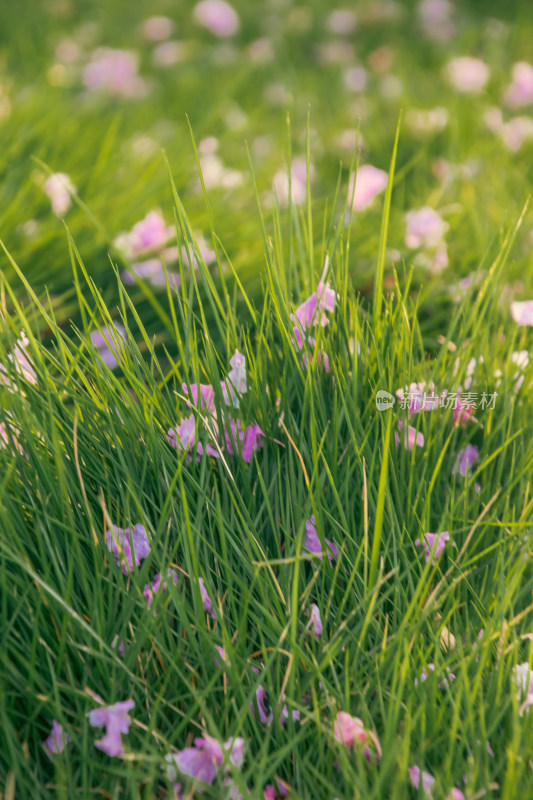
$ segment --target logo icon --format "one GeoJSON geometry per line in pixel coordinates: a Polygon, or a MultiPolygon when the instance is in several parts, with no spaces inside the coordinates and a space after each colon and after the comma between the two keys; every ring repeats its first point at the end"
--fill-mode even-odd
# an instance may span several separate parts
{"type": "Polygon", "coordinates": [[[377,411],[384,411],[392,407],[396,403],[396,398],[392,394],[385,390],[378,390],[375,399],[377,411]]]}

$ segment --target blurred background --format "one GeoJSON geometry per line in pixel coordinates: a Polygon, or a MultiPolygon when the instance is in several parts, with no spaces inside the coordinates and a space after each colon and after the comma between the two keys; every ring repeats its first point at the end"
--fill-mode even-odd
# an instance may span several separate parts
{"type": "MultiPolygon", "coordinates": [[[[515,66],[532,59],[533,10],[529,1],[494,2],[427,0],[422,2],[255,0],[187,2],[180,0],[26,0],[20,4],[0,3],[0,237],[40,296],[50,291],[68,319],[72,272],[64,223],[72,234],[90,276],[111,304],[117,292],[110,256],[125,268],[111,242],[157,208],[170,226],[173,221],[173,199],[166,159],[196,235],[212,245],[209,216],[203,195],[189,123],[196,143],[212,210],[213,225],[239,275],[253,294],[260,291],[265,254],[247,156],[248,149],[268,227],[278,199],[282,230],[291,214],[304,214],[308,117],[310,172],[315,246],[323,256],[324,229],[342,213],[334,202],[338,180],[345,193],[357,134],[359,161],[388,171],[397,122],[402,115],[387,264],[389,284],[393,263],[401,273],[415,264],[414,290],[422,289],[423,317],[436,329],[448,318],[462,280],[468,281],[480,265],[486,269],[509,227],[516,221],[531,189],[533,142],[533,89],[528,97],[528,71],[515,66]],[[406,245],[405,214],[428,205],[446,221],[447,266],[437,270],[406,245]],[[80,202],[55,215],[45,185],[50,172],[67,174],[80,202]],[[292,212],[288,207],[287,163],[292,160],[292,212]]],[[[364,294],[371,291],[382,204],[382,194],[351,218],[350,276],[355,288],[364,294]]],[[[532,214],[527,212],[507,272],[506,306],[531,290],[532,214]]],[[[14,273],[4,256],[0,264],[9,280],[14,273]]],[[[143,289],[133,283],[131,289],[143,303],[143,289]]]]}

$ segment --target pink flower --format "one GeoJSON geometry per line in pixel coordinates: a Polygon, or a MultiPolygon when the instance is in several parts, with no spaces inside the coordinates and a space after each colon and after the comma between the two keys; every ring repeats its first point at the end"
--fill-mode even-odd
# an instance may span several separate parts
{"type": "MultiPolygon", "coordinates": [[[[222,662],[226,663],[230,666],[230,662],[226,653],[223,647],[217,645],[215,648],[217,651],[222,661],[222,662]]],[[[217,659],[217,666],[221,666],[220,661],[219,663],[217,659]]]]}
{"type": "MultiPolygon", "coordinates": [[[[417,677],[414,681],[414,685],[416,686],[426,681],[429,676],[429,673],[435,671],[435,666],[433,663],[429,663],[427,669],[423,668],[422,672],[419,679],[417,677]]],[[[438,686],[440,689],[444,689],[448,687],[450,682],[454,681],[456,677],[447,667],[446,669],[447,677],[443,678],[439,683],[438,686]]]]}
{"type": "MultiPolygon", "coordinates": [[[[190,391],[190,395],[192,398],[192,403],[186,399],[186,403],[190,408],[194,407],[207,410],[212,413],[215,411],[214,398],[214,391],[211,384],[191,384],[190,391]]],[[[189,392],[187,384],[183,382],[182,389],[185,394],[189,392]]]]}
{"type": "Polygon", "coordinates": [[[63,752],[67,743],[72,740],[68,733],[64,732],[61,725],[54,719],[52,725],[51,735],[43,741],[43,747],[50,756],[63,752]]]}
{"type": "Polygon", "coordinates": [[[473,413],[473,407],[464,404],[459,400],[454,409],[453,419],[455,424],[464,426],[469,418],[473,413]]]}
{"type": "MultiPolygon", "coordinates": [[[[284,206],[288,206],[290,201],[295,205],[301,205],[305,200],[307,196],[307,163],[305,158],[296,157],[292,161],[291,165],[290,182],[287,171],[284,169],[278,171],[273,178],[273,186],[280,205],[284,206]]],[[[314,167],[310,164],[310,183],[314,177],[314,167]]]]}
{"type": "Polygon", "coordinates": [[[260,426],[254,423],[248,426],[243,430],[240,421],[235,422],[232,418],[230,421],[230,428],[224,430],[227,449],[230,455],[234,455],[238,450],[238,446],[237,442],[242,445],[242,457],[245,462],[250,463],[252,458],[253,453],[261,449],[265,435],[260,426]]]}
{"type": "Polygon", "coordinates": [[[425,206],[419,209],[408,211],[405,216],[406,228],[405,244],[411,249],[423,248],[428,249],[434,249],[438,247],[449,227],[448,223],[445,222],[435,210],[428,206],[425,206]]]}
{"type": "Polygon", "coordinates": [[[141,561],[150,553],[150,546],[144,526],[140,525],[135,525],[130,529],[122,529],[113,524],[112,530],[107,530],[105,535],[108,549],[114,553],[116,566],[121,566],[124,575],[133,570],[133,561],[138,567],[141,561]]]}
{"type": "MultiPolygon", "coordinates": [[[[210,265],[216,261],[216,254],[214,250],[210,248],[206,240],[201,234],[196,237],[196,247],[189,243],[189,252],[187,252],[187,248],[183,245],[181,254],[184,266],[188,267],[197,268],[199,259],[198,256],[206,265],[210,265]]],[[[169,254],[167,250],[167,261],[169,254]]]]}
{"type": "Polygon", "coordinates": [[[204,579],[200,577],[198,580],[201,595],[203,606],[205,611],[210,614],[212,619],[217,619],[217,615],[215,610],[213,609],[213,605],[211,599],[205,586],[204,579]]]}
{"type": "Polygon", "coordinates": [[[511,316],[516,323],[521,326],[533,326],[533,300],[530,300],[522,302],[512,302],[510,308],[511,316]]]}
{"type": "Polygon", "coordinates": [[[465,796],[460,789],[454,787],[448,795],[447,794],[446,800],[465,800],[465,796]]]}
{"type": "MultiPolygon", "coordinates": [[[[406,449],[412,450],[415,446],[415,445],[420,447],[424,446],[424,436],[422,432],[417,432],[415,427],[409,425],[404,432],[403,440],[403,444],[406,449]]],[[[400,437],[397,431],[395,433],[395,438],[396,446],[400,447],[400,437]]],[[[403,425],[402,420],[398,420],[398,427],[401,432],[403,425]]]]}
{"type": "Polygon", "coordinates": [[[253,453],[261,449],[265,435],[263,431],[257,423],[253,423],[246,427],[244,435],[244,439],[242,447],[242,458],[247,463],[251,462],[253,453]]]}
{"type": "Polygon", "coordinates": [[[447,666],[446,668],[446,676],[439,681],[438,686],[439,689],[443,689],[448,688],[450,683],[456,680],[456,677],[447,666]]]}
{"type": "Polygon", "coordinates": [[[413,766],[408,769],[413,788],[418,789],[420,785],[420,779],[422,776],[422,786],[424,794],[431,797],[431,793],[435,780],[432,775],[426,772],[421,772],[418,766],[413,766]]]}
{"type": "Polygon", "coordinates": [[[325,326],[329,322],[328,318],[324,312],[333,312],[339,295],[330,287],[329,283],[325,284],[321,280],[317,286],[317,291],[312,293],[309,298],[296,309],[295,313],[291,315],[291,319],[294,323],[298,323],[302,331],[306,331],[310,327],[316,325],[325,326]]]}
{"type": "Polygon", "coordinates": [[[465,295],[470,286],[474,284],[475,285],[482,281],[483,277],[482,272],[477,274],[472,274],[460,280],[458,283],[449,285],[448,289],[452,295],[454,302],[460,302],[465,295]]]}
{"type": "Polygon", "coordinates": [[[443,532],[439,534],[431,533],[425,533],[422,540],[418,538],[415,541],[415,546],[419,547],[423,546],[426,563],[432,557],[432,563],[435,564],[437,559],[440,557],[444,549],[446,542],[450,540],[450,534],[447,532],[443,532]]]}
{"type": "Polygon", "coordinates": [[[455,34],[455,26],[453,20],[453,4],[448,0],[421,0],[418,11],[423,31],[430,38],[447,41],[455,34]]]}
{"type": "MultiPolygon", "coordinates": [[[[291,315],[291,321],[297,324],[293,329],[293,343],[297,351],[303,350],[305,343],[312,349],[316,344],[316,340],[305,333],[309,328],[316,325],[325,326],[329,322],[326,311],[333,312],[339,295],[330,287],[329,283],[325,284],[322,280],[318,284],[317,291],[311,294],[308,299],[297,308],[295,313],[291,315]]],[[[324,369],[329,373],[329,359],[326,353],[319,351],[316,356],[317,364],[324,363],[324,369]]],[[[304,367],[309,366],[308,354],[304,352],[302,360],[304,367]]]]}
{"type": "Polygon", "coordinates": [[[175,767],[182,773],[205,783],[211,785],[215,779],[218,769],[224,761],[224,752],[230,752],[229,760],[238,768],[242,765],[244,758],[244,741],[241,737],[229,738],[223,746],[214,738],[207,735],[202,738],[195,738],[193,747],[186,748],[178,753],[166,755],[166,759],[169,764],[168,773],[172,781],[177,779],[175,767]]]}
{"type": "Polygon", "coordinates": [[[501,125],[497,131],[506,147],[512,152],[518,152],[525,142],[533,140],[533,118],[526,116],[517,116],[501,125]]]}
{"type": "MultiPolygon", "coordinates": [[[[285,722],[289,717],[289,713],[287,704],[284,704],[279,718],[280,726],[283,727],[285,722]]],[[[291,716],[294,721],[298,721],[300,718],[300,712],[296,710],[293,710],[291,716]]],[[[283,695],[283,699],[285,699],[285,695],[283,695]]]]}
{"type": "MultiPolygon", "coordinates": [[[[473,401],[468,402],[468,399],[461,400],[462,388],[458,387],[455,400],[452,395],[453,405],[453,420],[455,425],[460,425],[464,427],[469,418],[472,416],[474,410],[473,401]]],[[[465,387],[468,388],[472,385],[472,376],[474,372],[476,364],[476,359],[472,359],[467,366],[467,376],[465,380],[465,387]]],[[[448,409],[452,405],[446,405],[446,400],[448,393],[445,389],[442,394],[442,402],[448,409]]],[[[484,361],[481,356],[481,361],[484,361]]]]}
{"type": "Polygon", "coordinates": [[[114,243],[117,248],[125,253],[128,258],[153,251],[161,250],[175,235],[175,230],[173,226],[167,226],[163,217],[159,211],[153,210],[147,213],[145,217],[134,225],[130,232],[121,234],[115,239],[114,243]]]}
{"type": "MultiPolygon", "coordinates": [[[[245,359],[244,355],[236,351],[230,362],[232,369],[229,371],[227,379],[221,381],[221,389],[224,401],[228,405],[233,405],[234,408],[239,408],[240,404],[239,397],[247,392],[247,385],[245,359]]],[[[189,407],[204,408],[213,414],[215,410],[214,397],[214,390],[211,384],[191,384],[192,405],[189,401],[185,401],[189,407]]],[[[188,394],[188,388],[186,382],[181,385],[184,393],[188,394]]]]}
{"type": "Polygon", "coordinates": [[[27,353],[27,349],[30,343],[24,332],[25,331],[21,331],[21,336],[16,342],[14,350],[12,354],[8,354],[8,359],[13,365],[17,373],[22,376],[25,380],[34,385],[38,382],[33,364],[27,353]]]}
{"type": "Polygon", "coordinates": [[[171,36],[174,27],[172,20],[164,16],[154,16],[146,19],[142,24],[142,31],[145,38],[149,41],[163,41],[171,36]]]}
{"type": "MultiPolygon", "coordinates": [[[[273,722],[273,715],[272,711],[267,711],[266,703],[267,695],[266,691],[262,685],[259,685],[256,690],[256,702],[259,716],[261,723],[269,725],[273,722]]],[[[250,708],[251,707],[252,714],[255,714],[255,708],[252,701],[250,708]]]]}
{"type": "Polygon", "coordinates": [[[449,83],[457,90],[464,93],[479,93],[485,86],[488,81],[490,74],[489,67],[481,60],[470,56],[453,58],[448,64],[445,71],[449,83]]]}
{"type": "MultiPolygon", "coordinates": [[[[478,358],[474,357],[469,360],[466,367],[466,376],[464,383],[466,389],[470,389],[476,370],[479,365],[484,363],[484,359],[483,356],[479,356],[478,358]]],[[[455,362],[454,375],[458,373],[460,366],[460,360],[458,357],[455,362]]],[[[462,390],[459,386],[457,394],[460,395],[462,390]]],[[[455,406],[457,409],[457,400],[455,406]]],[[[461,405],[460,401],[458,405],[461,405]]]]}
{"type": "Polygon", "coordinates": [[[529,663],[526,662],[514,667],[512,679],[517,689],[518,700],[521,704],[519,710],[520,716],[523,716],[524,712],[529,710],[533,703],[533,670],[531,670],[529,663]]]}
{"type": "Polygon", "coordinates": [[[311,629],[312,633],[314,634],[315,638],[319,639],[323,631],[323,627],[320,614],[320,610],[316,604],[312,604],[309,614],[309,620],[306,626],[306,633],[311,629]]]}
{"type": "MultiPolygon", "coordinates": [[[[478,642],[482,640],[484,632],[484,631],[483,627],[478,633],[476,639],[473,643],[472,646],[472,650],[476,650],[478,645],[478,642]]],[[[478,655],[476,660],[480,660],[478,655]]]]}
{"type": "Polygon", "coordinates": [[[288,796],[288,790],[286,786],[280,781],[276,779],[276,783],[277,789],[273,784],[269,784],[265,787],[264,796],[264,800],[275,800],[279,797],[284,797],[288,796]]]}
{"type": "Polygon", "coordinates": [[[233,170],[226,167],[221,159],[216,153],[207,151],[205,152],[200,151],[200,164],[204,183],[207,189],[223,188],[229,190],[233,189],[241,184],[243,179],[241,173],[237,170],[233,170]]]}
{"type": "Polygon", "coordinates": [[[244,437],[244,432],[241,424],[239,420],[230,419],[229,423],[229,428],[224,428],[224,434],[227,450],[230,455],[234,455],[239,450],[239,444],[242,444],[244,437]]]}
{"type": "Polygon", "coordinates": [[[511,84],[507,89],[504,96],[504,102],[507,106],[514,107],[524,106],[533,102],[533,66],[526,62],[518,62],[513,67],[512,76],[513,74],[513,80],[511,84]]]}
{"type": "MultiPolygon", "coordinates": [[[[273,713],[271,709],[267,711],[267,693],[263,686],[259,685],[256,690],[256,702],[260,720],[262,724],[271,725],[273,721],[273,713]]],[[[287,705],[285,704],[282,709],[279,719],[280,726],[283,727],[286,719],[288,719],[289,713],[287,705]]],[[[296,721],[300,719],[300,713],[296,710],[292,712],[292,719],[296,721]]],[[[255,706],[253,702],[250,705],[250,709],[253,715],[255,715],[255,706]]],[[[251,668],[256,672],[258,672],[257,668],[251,668]]],[[[285,695],[283,695],[283,699],[285,699],[285,695]]]]}
{"type": "Polygon", "coordinates": [[[435,392],[435,387],[432,382],[428,384],[424,381],[420,382],[414,382],[402,389],[398,389],[395,393],[400,403],[400,409],[408,408],[409,416],[424,410],[433,410],[439,407],[440,398],[435,392]]]}
{"type": "Polygon", "coordinates": [[[378,760],[381,758],[381,749],[378,738],[373,731],[365,729],[364,725],[361,719],[350,715],[346,712],[341,711],[337,713],[334,725],[334,738],[341,744],[345,745],[347,749],[354,747],[360,746],[364,748],[363,752],[368,761],[371,758],[371,752],[368,745],[372,744],[378,760]]]}
{"type": "MultiPolygon", "coordinates": [[[[260,450],[263,444],[264,433],[258,424],[253,423],[243,429],[239,420],[230,419],[230,427],[224,429],[225,442],[229,455],[238,454],[239,446],[242,447],[241,455],[245,462],[250,463],[254,452],[260,450]]],[[[201,442],[196,443],[195,420],[193,413],[187,418],[182,421],[178,427],[168,430],[167,438],[171,446],[180,451],[189,452],[196,447],[198,461],[204,450],[201,442]]],[[[215,446],[208,442],[206,446],[206,454],[215,457],[219,457],[219,453],[215,446]]],[[[200,390],[201,397],[206,398],[210,397],[210,392],[200,390]]],[[[193,400],[198,400],[198,393],[193,390],[193,400]]],[[[201,387],[212,391],[212,386],[201,387]]]]}
{"type": "Polygon", "coordinates": [[[66,214],[72,204],[71,195],[76,192],[76,188],[67,174],[63,173],[54,173],[48,177],[44,184],[44,191],[50,199],[53,213],[57,216],[61,218],[66,214]]]}
{"type": "Polygon", "coordinates": [[[346,712],[340,711],[337,715],[334,725],[334,735],[337,741],[349,748],[354,744],[363,744],[366,740],[367,734],[361,719],[350,715],[346,712]]]}
{"type": "Polygon", "coordinates": [[[142,96],[146,90],[146,86],[143,80],[138,74],[138,57],[136,53],[124,50],[105,48],[99,48],[93,52],[90,61],[85,68],[83,75],[83,81],[86,88],[91,91],[102,91],[114,95],[120,95],[128,97],[142,96]]]}
{"type": "Polygon", "coordinates": [[[196,435],[195,426],[195,418],[193,413],[188,418],[184,419],[177,428],[170,428],[167,433],[167,438],[170,445],[175,449],[180,451],[184,450],[188,450],[192,448],[195,442],[196,435]]]}
{"type": "Polygon", "coordinates": [[[93,330],[90,335],[91,344],[96,348],[100,357],[106,366],[113,370],[118,366],[119,348],[119,343],[126,341],[127,334],[125,329],[119,322],[113,322],[113,328],[104,325],[101,330],[93,330]]]}
{"type": "MultiPolygon", "coordinates": [[[[167,590],[167,583],[166,579],[161,585],[161,574],[157,573],[152,582],[145,585],[143,594],[148,606],[148,609],[150,609],[154,600],[156,595],[160,593],[161,595],[167,590]]],[[[178,580],[178,576],[174,569],[168,568],[167,577],[171,580],[173,585],[176,585],[178,580]]],[[[154,616],[158,613],[154,610],[154,616]]]]}
{"type": "MultiPolygon", "coordinates": [[[[306,352],[302,357],[302,362],[304,367],[308,367],[309,363],[315,364],[315,360],[319,367],[323,364],[325,372],[329,372],[330,368],[329,357],[324,351],[320,350],[316,353],[316,358],[313,354],[313,356],[310,363],[306,352]]],[[[316,341],[312,337],[308,337],[307,342],[311,348],[315,348],[316,341]]]]}
{"type": "Polygon", "coordinates": [[[457,474],[458,472],[464,477],[466,477],[468,472],[472,472],[471,468],[473,463],[477,460],[479,452],[477,447],[471,444],[467,444],[467,446],[460,451],[458,455],[454,466],[452,470],[452,474],[457,474]]]}
{"type": "Polygon", "coordinates": [[[371,165],[363,165],[358,168],[356,175],[351,176],[349,188],[349,196],[351,199],[353,191],[353,210],[358,211],[363,210],[370,206],[375,197],[384,190],[388,182],[388,174],[383,170],[377,168],[371,165]],[[355,191],[354,188],[354,179],[355,181],[355,191]]]}
{"type": "Polygon", "coordinates": [[[135,702],[131,700],[119,702],[109,707],[103,707],[89,711],[88,716],[90,725],[94,727],[106,726],[106,735],[101,739],[95,742],[95,746],[111,756],[123,755],[124,752],[121,737],[121,733],[128,733],[131,722],[128,712],[135,706],[135,702]]]}
{"type": "MultiPolygon", "coordinates": [[[[34,386],[37,382],[37,378],[33,364],[27,353],[27,349],[30,343],[24,332],[25,331],[21,331],[21,336],[17,340],[13,352],[8,354],[8,359],[11,363],[16,373],[34,386]]],[[[16,392],[18,387],[12,383],[7,375],[7,371],[4,365],[0,363],[0,381],[3,381],[10,392],[16,392]]]]}
{"type": "Polygon", "coordinates": [[[12,452],[18,452],[23,456],[27,457],[25,452],[20,443],[18,438],[20,435],[20,430],[9,421],[0,423],[0,449],[7,449],[11,448],[12,452]]]}
{"type": "MultiPolygon", "coordinates": [[[[167,439],[170,445],[179,452],[185,452],[192,456],[192,452],[195,448],[197,462],[199,462],[200,458],[204,451],[203,446],[201,442],[196,442],[196,424],[194,414],[186,418],[175,428],[169,429],[167,433],[167,439]]],[[[206,454],[218,458],[219,456],[218,450],[209,441],[206,445],[206,454]]]]}
{"type": "MultiPolygon", "coordinates": [[[[434,663],[429,663],[427,669],[424,667],[420,676],[420,678],[415,678],[414,683],[415,686],[426,681],[430,672],[434,672],[435,668],[434,663]]],[[[419,541],[421,540],[416,540],[419,541]]]]}
{"type": "Polygon", "coordinates": [[[133,263],[130,268],[122,273],[123,282],[130,285],[135,284],[135,277],[140,278],[159,288],[167,285],[167,277],[169,285],[174,288],[179,288],[181,281],[180,275],[176,272],[171,270],[167,270],[166,275],[163,263],[159,258],[153,258],[141,262],[133,263]]]}
{"type": "MultiPolygon", "coordinates": [[[[446,243],[441,242],[436,249],[436,250],[431,253],[431,256],[428,260],[428,264],[429,268],[433,273],[438,274],[449,265],[449,261],[446,243]]],[[[424,257],[423,260],[427,260],[424,257]]]]}
{"type": "Polygon", "coordinates": [[[234,408],[239,408],[239,397],[247,392],[247,382],[245,356],[238,351],[236,351],[230,362],[231,369],[226,380],[221,382],[221,386],[222,392],[226,405],[233,405],[234,408]]]}
{"type": "Polygon", "coordinates": [[[215,35],[221,37],[226,37],[235,34],[239,28],[239,18],[236,12],[231,5],[223,0],[201,0],[195,7],[193,13],[194,19],[200,24],[208,29],[215,35]]]}
{"type": "MultiPolygon", "coordinates": [[[[302,550],[318,556],[321,561],[323,558],[322,546],[315,526],[315,517],[311,515],[311,518],[305,522],[306,532],[302,550]]],[[[338,548],[334,543],[327,539],[325,539],[327,554],[331,565],[338,556],[338,548]]]]}
{"type": "Polygon", "coordinates": [[[223,763],[223,754],[222,749],[217,740],[206,735],[204,738],[195,738],[193,747],[187,748],[171,756],[166,756],[169,762],[173,761],[180,772],[191,777],[209,784],[213,783],[219,766],[223,763]]]}

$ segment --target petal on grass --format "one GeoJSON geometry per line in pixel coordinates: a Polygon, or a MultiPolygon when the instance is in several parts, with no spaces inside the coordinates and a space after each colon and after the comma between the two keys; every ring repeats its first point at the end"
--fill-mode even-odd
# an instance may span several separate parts
{"type": "Polygon", "coordinates": [[[67,744],[71,739],[68,733],[64,732],[62,726],[54,719],[52,723],[52,728],[50,736],[43,741],[43,747],[50,757],[64,751],[67,744]]]}
{"type": "Polygon", "coordinates": [[[123,529],[113,525],[111,530],[107,530],[105,535],[107,547],[114,554],[116,566],[121,566],[124,574],[127,574],[134,569],[134,563],[138,567],[143,559],[147,557],[151,550],[149,541],[144,526],[138,524],[128,528],[123,529]]]}
{"type": "Polygon", "coordinates": [[[118,756],[124,753],[121,734],[128,733],[131,722],[128,712],[135,706],[134,700],[128,700],[119,702],[113,705],[92,710],[87,715],[91,726],[96,727],[106,727],[106,734],[102,739],[95,741],[95,746],[111,756],[118,756]]]}

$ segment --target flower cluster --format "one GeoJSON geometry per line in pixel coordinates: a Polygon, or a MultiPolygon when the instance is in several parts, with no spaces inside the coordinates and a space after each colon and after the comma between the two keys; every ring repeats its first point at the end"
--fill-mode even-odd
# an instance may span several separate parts
{"type": "MultiPolygon", "coordinates": [[[[189,407],[205,413],[198,416],[207,437],[205,454],[216,458],[220,457],[223,445],[229,455],[240,455],[246,463],[250,463],[254,452],[261,448],[265,434],[256,422],[244,427],[240,421],[229,416],[228,424],[224,426],[220,438],[216,415],[214,387],[210,384],[183,384],[182,388],[186,396],[185,401],[189,407]]],[[[221,394],[225,404],[236,409],[240,408],[240,399],[247,391],[245,357],[237,351],[230,361],[231,368],[226,379],[220,382],[221,394]]],[[[203,442],[197,440],[196,428],[197,422],[194,411],[176,427],[168,430],[167,437],[169,444],[180,452],[185,452],[191,456],[195,451],[197,461],[204,453],[203,442]]]]}
{"type": "Polygon", "coordinates": [[[181,249],[171,243],[176,237],[175,227],[167,225],[160,211],[152,210],[128,232],[119,234],[114,241],[114,245],[124,258],[131,262],[127,269],[122,274],[123,282],[132,286],[139,278],[158,288],[166,287],[167,281],[172,288],[178,288],[181,283],[180,273],[173,269],[165,269],[166,265],[173,264],[181,259],[184,268],[196,268],[198,257],[202,259],[207,266],[215,260],[215,254],[202,236],[197,237],[197,252],[191,252],[192,246],[182,245],[181,249]]]}
{"type": "Polygon", "coordinates": [[[127,97],[136,97],[143,96],[147,90],[146,82],[138,75],[139,58],[137,54],[131,51],[101,47],[95,50],[92,55],[91,59],[84,69],[83,80],[85,87],[91,92],[96,92],[127,97]]]}
{"type": "MultiPolygon", "coordinates": [[[[167,434],[169,443],[176,449],[198,459],[204,454],[218,458],[224,453],[241,456],[247,463],[263,444],[264,434],[256,422],[245,426],[231,415],[240,408],[249,389],[244,355],[237,350],[231,358],[228,374],[219,384],[182,384],[183,400],[192,413],[167,434]],[[216,415],[219,398],[226,408],[225,424],[220,434],[216,415]],[[196,428],[201,422],[205,436],[203,441],[197,441],[196,428]]],[[[221,780],[231,797],[242,797],[235,781],[235,769],[240,769],[244,762],[245,740],[234,736],[223,743],[206,732],[188,747],[166,755],[168,777],[173,782],[176,798],[184,797],[178,775],[196,781],[193,791],[221,780]]],[[[332,736],[344,757],[357,751],[370,763],[378,765],[382,756],[381,744],[371,725],[341,709],[332,720],[332,736]]],[[[129,579],[134,577],[141,564],[151,553],[151,545],[144,525],[136,524],[126,529],[113,524],[105,533],[105,541],[115,563],[129,579]]],[[[136,704],[132,698],[107,706],[101,705],[87,713],[90,726],[105,728],[105,734],[94,742],[96,747],[112,757],[124,756],[123,736],[128,734],[132,722],[130,713],[136,704]]],[[[326,326],[339,298],[329,284],[320,281],[316,291],[299,306],[291,317],[294,338],[302,349],[305,341],[314,346],[317,342],[309,337],[309,330],[326,326]]],[[[286,725],[288,720],[300,722],[300,710],[290,710],[286,696],[281,692],[278,708],[258,677],[250,711],[263,726],[286,725]]],[[[340,558],[338,544],[318,533],[315,516],[305,520],[302,554],[315,568],[331,566],[340,558]]],[[[432,384],[416,383],[395,392],[402,403],[409,396],[409,417],[436,407],[448,393],[437,395],[432,384]]],[[[447,530],[436,533],[425,533],[414,542],[421,550],[426,563],[436,564],[448,547],[454,546],[452,536],[447,530]]],[[[157,600],[179,582],[177,572],[170,568],[155,575],[144,587],[146,606],[156,615],[157,600]]],[[[525,662],[515,668],[512,678],[517,690],[520,716],[525,714],[533,704],[533,672],[525,662]]],[[[302,643],[307,636],[314,648],[324,632],[320,609],[316,603],[310,603],[301,624],[302,643]]],[[[26,351],[29,343],[23,334],[9,358],[15,371],[33,384],[37,376],[26,351]]],[[[413,683],[417,686],[435,680],[440,689],[449,689],[456,678],[449,668],[438,673],[434,663],[428,663],[413,683]]],[[[468,443],[457,455],[452,474],[469,478],[479,454],[478,448],[468,443]]],[[[64,751],[71,738],[54,719],[50,736],[42,744],[51,758],[64,751]]],[[[436,782],[432,775],[416,766],[409,767],[409,777],[413,786],[431,798],[436,782]]],[[[197,589],[204,611],[214,622],[209,628],[216,631],[219,617],[204,577],[198,577],[197,589]]],[[[396,435],[397,445],[403,439],[406,447],[424,446],[424,436],[399,419],[396,435]]],[[[135,235],[140,252],[166,237],[159,220],[155,226],[161,232],[153,238],[138,230],[135,235]]],[[[103,359],[117,356],[103,332],[93,339],[93,345],[102,347],[103,359]]],[[[265,787],[265,800],[287,795],[288,788],[278,781],[265,787]]],[[[217,644],[218,666],[225,670],[230,663],[225,650],[217,644]]],[[[454,786],[447,796],[448,800],[460,800],[465,796],[454,786]]],[[[116,637],[112,645],[124,654],[124,643],[116,637]]],[[[476,364],[469,362],[466,381],[471,380],[476,364]]],[[[11,392],[6,370],[2,369],[4,380],[11,392]]],[[[251,666],[251,672],[260,676],[259,667],[251,666]]],[[[469,407],[465,397],[462,413],[469,407]]],[[[218,613],[224,612],[221,600],[218,613]]],[[[520,363],[529,363],[521,356],[520,363]]]]}
{"type": "MultiPolygon", "coordinates": [[[[325,312],[333,312],[338,298],[337,293],[326,283],[321,280],[318,285],[317,290],[310,295],[308,299],[301,304],[291,316],[291,321],[294,325],[292,333],[293,342],[297,351],[303,350],[305,345],[313,350],[317,341],[307,333],[312,328],[316,326],[325,327],[328,323],[328,318],[325,312]]],[[[330,370],[328,355],[321,351],[317,355],[317,364],[323,364],[326,372],[330,370]]],[[[308,363],[307,353],[303,353],[303,363],[306,367],[308,363]]]]}
{"type": "Polygon", "coordinates": [[[195,738],[192,746],[166,756],[168,764],[167,773],[173,783],[176,796],[181,799],[181,785],[177,783],[177,771],[202,783],[212,785],[225,761],[227,762],[226,766],[223,771],[224,776],[224,785],[230,787],[231,797],[237,797],[235,785],[230,777],[230,764],[239,770],[244,761],[245,742],[241,737],[229,738],[222,746],[215,737],[204,734],[204,736],[195,738]]]}

